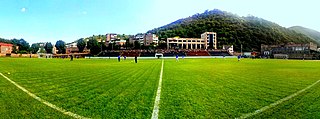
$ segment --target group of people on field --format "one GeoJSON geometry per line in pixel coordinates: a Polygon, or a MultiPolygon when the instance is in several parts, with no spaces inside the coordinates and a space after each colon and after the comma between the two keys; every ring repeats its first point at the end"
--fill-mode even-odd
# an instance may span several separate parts
{"type": "MultiPolygon", "coordinates": [[[[121,55],[118,55],[118,62],[122,61],[121,60],[121,55]]],[[[135,56],[134,59],[135,63],[137,63],[137,56],[135,56]]],[[[125,61],[127,57],[125,56],[123,56],[123,57],[125,61]]]]}
{"type": "MultiPolygon", "coordinates": [[[[179,60],[179,55],[178,54],[174,57],[176,58],[176,62],[180,61],[179,60]]],[[[73,61],[73,57],[74,59],[73,55],[70,55],[70,61],[73,61]]],[[[118,62],[122,61],[121,60],[121,55],[119,55],[118,58],[118,62]]],[[[241,55],[239,55],[237,56],[238,60],[239,62],[241,58],[241,55]]],[[[137,63],[137,56],[135,56],[134,59],[135,63],[137,63]]],[[[123,56],[123,57],[125,61],[127,57],[125,56],[123,56]]],[[[184,56],[182,56],[182,59],[184,59],[184,56]]],[[[222,57],[225,58],[225,56],[222,57]]]]}

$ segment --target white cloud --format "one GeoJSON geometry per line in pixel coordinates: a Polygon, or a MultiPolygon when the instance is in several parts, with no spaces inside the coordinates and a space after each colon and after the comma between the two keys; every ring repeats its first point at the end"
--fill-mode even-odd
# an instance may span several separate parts
{"type": "Polygon", "coordinates": [[[22,8],[21,11],[22,12],[26,12],[26,8],[22,8]]]}

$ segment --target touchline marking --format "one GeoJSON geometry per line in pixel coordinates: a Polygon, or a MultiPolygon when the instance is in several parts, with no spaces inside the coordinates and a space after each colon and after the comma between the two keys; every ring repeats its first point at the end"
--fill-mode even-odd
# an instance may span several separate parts
{"type": "Polygon", "coordinates": [[[84,117],[82,116],[68,111],[53,104],[43,99],[42,99],[34,94],[30,92],[26,89],[16,83],[1,73],[0,74],[0,75],[6,79],[20,89],[26,93],[30,96],[44,104],[64,114],[70,116],[74,118],[81,119],[89,119],[91,118],[84,117]]]}
{"type": "MultiPolygon", "coordinates": [[[[303,92],[312,87],[318,83],[320,82],[320,80],[316,81],[316,82],[301,90],[293,94],[288,96],[273,103],[267,106],[263,107],[262,108],[251,113],[249,113],[245,114],[238,118],[243,119],[244,119],[255,115],[265,111],[282,103],[285,101],[286,101],[298,95],[303,92]]],[[[236,119],[238,119],[237,117],[236,119]]]]}
{"type": "Polygon", "coordinates": [[[158,119],[159,111],[160,96],[161,92],[162,78],[163,72],[164,60],[162,60],[162,65],[160,73],[159,83],[158,85],[157,94],[155,100],[153,111],[151,119],[158,119]]]}

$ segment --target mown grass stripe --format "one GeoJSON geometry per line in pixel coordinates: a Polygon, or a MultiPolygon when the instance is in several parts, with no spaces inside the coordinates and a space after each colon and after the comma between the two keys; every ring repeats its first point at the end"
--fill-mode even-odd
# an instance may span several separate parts
{"type": "Polygon", "coordinates": [[[162,80],[163,70],[164,60],[162,60],[162,64],[160,74],[159,82],[158,86],[157,93],[155,100],[154,107],[151,119],[158,119],[159,110],[160,98],[161,90],[162,80]]]}
{"type": "Polygon", "coordinates": [[[70,116],[74,118],[81,119],[89,119],[91,118],[84,117],[80,115],[70,112],[62,108],[58,107],[55,105],[47,101],[42,99],[34,94],[30,92],[26,89],[22,87],[7,77],[1,73],[0,74],[0,75],[6,79],[20,89],[29,95],[33,98],[50,107],[66,115],[70,116]]]}
{"type": "MultiPolygon", "coordinates": [[[[320,80],[319,80],[314,83],[299,91],[293,94],[288,96],[273,103],[267,106],[263,107],[262,108],[255,111],[254,112],[245,114],[238,118],[243,119],[248,118],[255,115],[263,112],[282,103],[285,101],[286,101],[300,94],[308,89],[309,89],[315,85],[320,82],[320,80]]],[[[236,119],[238,119],[237,117],[236,119]]]]}

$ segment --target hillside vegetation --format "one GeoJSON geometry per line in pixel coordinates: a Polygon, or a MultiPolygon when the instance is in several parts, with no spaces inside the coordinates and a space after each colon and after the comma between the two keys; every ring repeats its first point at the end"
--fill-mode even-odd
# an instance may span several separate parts
{"type": "Polygon", "coordinates": [[[175,36],[183,37],[187,37],[200,38],[202,33],[207,32],[205,31],[217,32],[218,47],[222,48],[222,45],[234,45],[235,50],[239,50],[242,43],[244,51],[260,50],[260,44],[274,44],[294,42],[295,43],[305,43],[313,41],[308,37],[302,34],[297,33],[294,31],[281,26],[275,23],[259,18],[253,16],[241,17],[234,14],[219,10],[215,9],[216,10],[206,11],[201,14],[196,14],[187,18],[180,19],[167,25],[148,31],[150,33],[154,33],[160,36],[161,40],[170,37],[177,37],[175,36]]]}
{"type": "Polygon", "coordinates": [[[320,32],[317,31],[312,29],[307,28],[300,26],[295,26],[288,28],[297,32],[305,35],[312,39],[319,44],[320,44],[320,32]]]}

